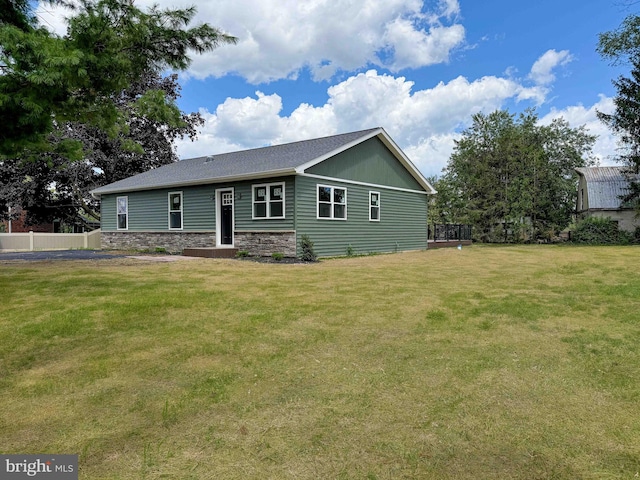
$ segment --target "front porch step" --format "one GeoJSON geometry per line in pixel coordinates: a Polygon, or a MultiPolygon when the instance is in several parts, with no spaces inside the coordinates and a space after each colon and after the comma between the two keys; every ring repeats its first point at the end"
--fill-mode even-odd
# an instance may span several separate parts
{"type": "Polygon", "coordinates": [[[183,256],[197,257],[206,258],[234,258],[238,250],[237,248],[229,248],[204,247],[200,248],[185,248],[183,251],[183,256]]]}

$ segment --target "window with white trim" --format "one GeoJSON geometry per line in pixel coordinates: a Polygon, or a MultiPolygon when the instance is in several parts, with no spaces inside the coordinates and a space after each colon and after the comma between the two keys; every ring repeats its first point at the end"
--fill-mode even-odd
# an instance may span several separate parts
{"type": "Polygon", "coordinates": [[[117,198],[117,230],[128,230],[128,196],[122,196],[117,198]]]}
{"type": "Polygon", "coordinates": [[[322,185],[318,185],[317,192],[317,203],[318,201],[317,217],[321,219],[335,219],[346,220],[347,216],[347,190],[344,188],[322,185]]]}
{"type": "Polygon", "coordinates": [[[380,192],[370,191],[369,194],[369,221],[380,221],[380,192]]]}
{"type": "Polygon", "coordinates": [[[285,186],[284,182],[276,183],[256,185],[252,185],[253,205],[253,219],[260,219],[285,218],[285,186]]]}
{"type": "Polygon", "coordinates": [[[183,196],[182,192],[168,192],[168,198],[169,206],[168,204],[169,218],[169,230],[181,230],[183,227],[183,196]]]}

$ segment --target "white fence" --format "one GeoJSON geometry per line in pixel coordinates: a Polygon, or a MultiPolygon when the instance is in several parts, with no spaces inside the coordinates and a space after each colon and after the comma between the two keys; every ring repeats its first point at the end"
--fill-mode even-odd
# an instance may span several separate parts
{"type": "Polygon", "coordinates": [[[99,249],[101,246],[101,231],[99,229],[91,232],[79,233],[75,234],[69,233],[36,233],[32,232],[24,233],[0,233],[0,251],[24,251],[47,250],[58,250],[79,249],[83,248],[90,249],[99,249]]]}

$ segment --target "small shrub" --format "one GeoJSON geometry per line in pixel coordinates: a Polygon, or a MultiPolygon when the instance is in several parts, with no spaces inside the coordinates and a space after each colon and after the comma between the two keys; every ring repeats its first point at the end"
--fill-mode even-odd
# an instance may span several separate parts
{"type": "Polygon", "coordinates": [[[317,261],[317,257],[314,251],[314,244],[307,234],[302,235],[300,240],[301,254],[301,260],[311,262],[317,261]]]}
{"type": "Polygon", "coordinates": [[[155,253],[165,253],[167,252],[166,248],[162,247],[155,247],[155,253]]]}
{"type": "Polygon", "coordinates": [[[347,248],[346,249],[346,256],[349,257],[350,257],[354,256],[355,252],[354,249],[351,244],[348,244],[347,248]]]}
{"type": "Polygon", "coordinates": [[[574,243],[589,244],[629,244],[632,240],[632,236],[628,232],[620,230],[617,223],[610,218],[594,217],[588,217],[578,222],[575,227],[572,233],[571,238],[574,243]]]}
{"type": "Polygon", "coordinates": [[[283,253],[275,252],[273,253],[272,254],[272,258],[277,261],[281,261],[284,257],[284,255],[283,253]]]}
{"type": "Polygon", "coordinates": [[[239,258],[245,258],[249,256],[249,252],[246,250],[240,250],[236,252],[236,257],[239,258]]]}

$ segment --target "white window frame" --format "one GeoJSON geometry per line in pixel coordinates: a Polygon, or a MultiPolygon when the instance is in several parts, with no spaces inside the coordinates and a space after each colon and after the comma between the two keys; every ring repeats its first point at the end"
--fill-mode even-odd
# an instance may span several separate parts
{"type": "Polygon", "coordinates": [[[347,204],[348,206],[347,197],[347,188],[329,185],[317,184],[316,187],[316,195],[317,215],[317,219],[322,220],[334,220],[347,221],[347,204]],[[320,203],[321,205],[319,190],[320,192],[320,188],[330,188],[330,202],[323,201],[322,204],[329,204],[331,216],[329,217],[324,217],[320,216],[320,203]],[[344,191],[344,203],[336,203],[334,200],[334,191],[337,189],[344,191]],[[344,205],[344,217],[335,217],[334,214],[336,205],[344,205]]]}
{"type": "Polygon", "coordinates": [[[369,191],[369,221],[374,222],[380,222],[381,214],[381,199],[380,192],[376,191],[369,191]],[[372,204],[372,196],[377,194],[377,205],[372,204]],[[377,214],[378,212],[377,218],[373,218],[372,212],[374,208],[377,209],[377,214]]]}
{"type": "Polygon", "coordinates": [[[168,230],[183,230],[184,224],[183,204],[184,200],[184,196],[182,191],[175,191],[171,192],[168,192],[168,230]],[[171,227],[171,214],[180,212],[180,227],[171,227]],[[179,195],[180,199],[180,210],[172,209],[171,199],[173,195],[179,195]]]}
{"type": "Polygon", "coordinates": [[[252,185],[252,220],[284,219],[286,214],[285,182],[274,182],[272,183],[252,185]],[[282,189],[282,216],[275,216],[271,215],[271,187],[279,185],[282,189]],[[259,217],[255,216],[255,207],[256,203],[266,203],[266,217],[259,217]],[[263,186],[266,190],[266,201],[257,201],[255,195],[255,190],[263,186]]]}
{"type": "Polygon", "coordinates": [[[128,230],[128,196],[118,196],[116,199],[116,226],[117,230],[128,230]],[[120,202],[121,198],[125,200],[125,211],[121,213],[119,210],[120,206],[120,202]],[[124,215],[125,219],[125,227],[121,229],[119,219],[120,215],[124,215]]]}

